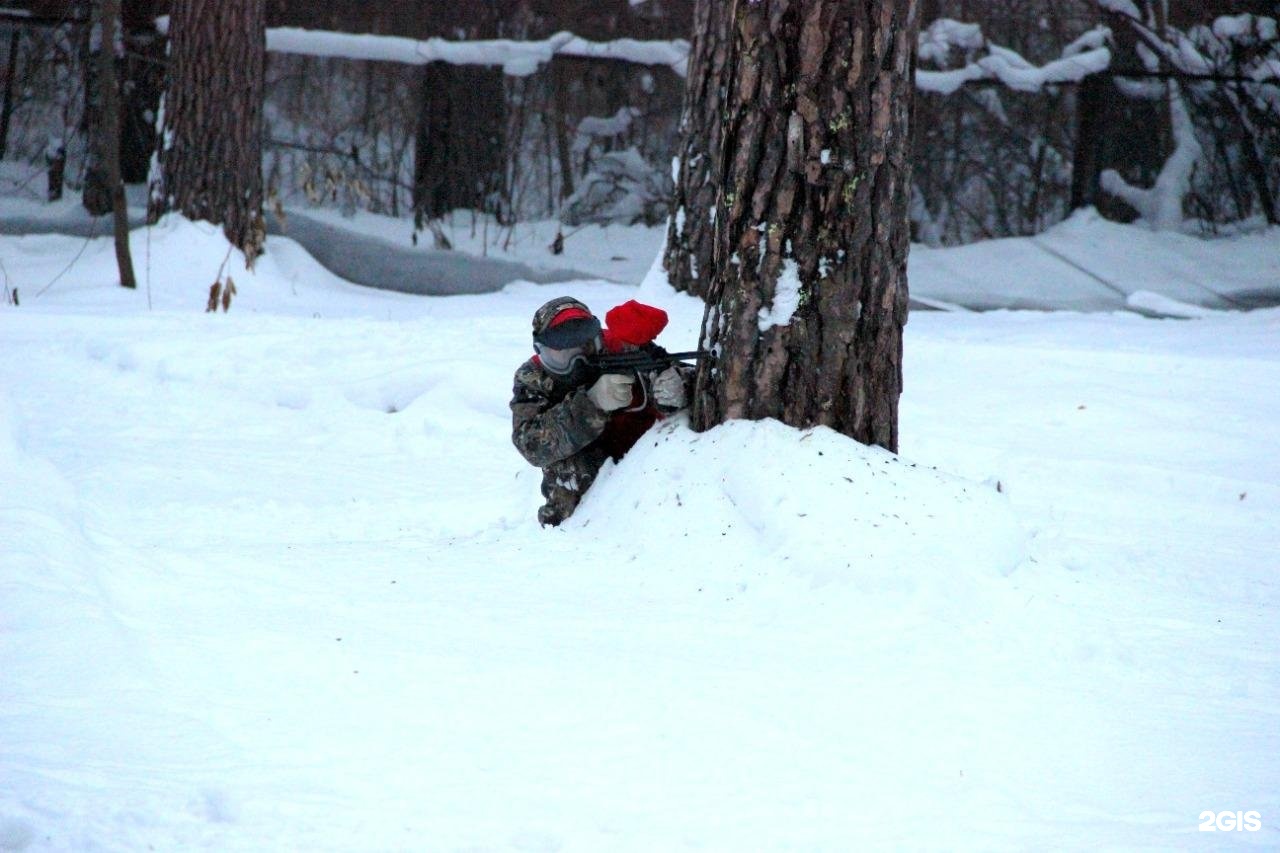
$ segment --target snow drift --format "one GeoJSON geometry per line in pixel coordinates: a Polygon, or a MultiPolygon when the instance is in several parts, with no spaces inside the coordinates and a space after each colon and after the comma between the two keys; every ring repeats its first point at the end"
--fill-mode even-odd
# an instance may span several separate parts
{"type": "Polygon", "coordinates": [[[638,524],[676,542],[684,569],[700,572],[719,565],[735,571],[745,565],[764,565],[816,587],[847,585],[862,594],[880,592],[911,594],[927,590],[944,599],[973,584],[1010,573],[1025,556],[1025,540],[1015,517],[995,484],[980,484],[921,466],[876,447],[867,447],[824,427],[801,431],[774,421],[733,421],[701,434],[693,433],[682,418],[664,423],[644,437],[619,465],[601,476],[568,526],[623,540],[638,524]]]}

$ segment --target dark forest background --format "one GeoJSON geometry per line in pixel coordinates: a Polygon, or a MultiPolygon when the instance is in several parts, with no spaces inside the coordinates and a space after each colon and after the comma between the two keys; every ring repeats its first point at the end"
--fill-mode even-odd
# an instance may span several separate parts
{"type": "MultiPolygon", "coordinates": [[[[686,81],[674,67],[558,56],[526,76],[509,76],[498,67],[402,64],[269,53],[267,65],[263,171],[270,205],[320,205],[417,219],[422,227],[458,208],[493,217],[501,225],[556,216],[568,223],[638,221],[657,224],[667,217],[686,81]]],[[[1207,233],[1276,222],[1275,201],[1280,193],[1280,95],[1267,100],[1239,77],[1272,44],[1219,43],[1213,79],[1195,79],[1151,60],[1133,32],[1092,0],[922,0],[923,25],[945,18],[978,25],[986,42],[1014,51],[1036,66],[1057,59],[1071,42],[1099,25],[1111,26],[1112,69],[1083,80],[1025,92],[983,80],[944,94],[919,90],[915,103],[912,220],[915,239],[934,244],[959,244],[987,238],[1038,233],[1086,204],[1121,222],[1138,216],[1134,207],[1102,188],[1099,179],[1109,169],[1134,186],[1151,186],[1177,144],[1167,99],[1172,84],[1188,106],[1202,150],[1183,209],[1207,233]]],[[[97,112],[93,92],[92,2],[11,3],[0,15],[0,80],[4,93],[1,192],[44,195],[48,168],[60,169],[56,186],[81,195],[92,212],[105,212],[91,166],[97,112]]],[[[324,3],[266,0],[267,25],[426,38],[538,40],[564,30],[595,41],[691,39],[696,0],[416,0],[338,0],[324,3]]],[[[125,37],[117,64],[121,81],[121,165],[126,183],[145,182],[154,149],[156,112],[164,82],[165,45],[153,22],[167,11],[166,2],[123,1],[125,37]]],[[[1155,4],[1162,32],[1184,34],[1199,44],[1213,38],[1212,22],[1222,15],[1276,15],[1275,3],[1171,0],[1155,4]]],[[[977,58],[986,47],[949,57],[949,68],[977,58]]]]}

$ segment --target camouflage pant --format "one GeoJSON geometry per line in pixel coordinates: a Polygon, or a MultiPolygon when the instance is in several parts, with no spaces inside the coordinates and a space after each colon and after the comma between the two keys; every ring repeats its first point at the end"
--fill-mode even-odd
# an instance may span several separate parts
{"type": "Polygon", "coordinates": [[[585,493],[590,487],[603,464],[609,457],[605,451],[595,446],[589,446],[578,453],[544,467],[541,490],[546,502],[537,512],[538,519],[541,525],[557,526],[572,514],[585,493]]]}

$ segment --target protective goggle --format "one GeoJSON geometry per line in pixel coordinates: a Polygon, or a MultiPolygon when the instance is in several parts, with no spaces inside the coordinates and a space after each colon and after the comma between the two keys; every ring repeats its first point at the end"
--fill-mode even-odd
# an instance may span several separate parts
{"type": "Polygon", "coordinates": [[[570,372],[580,363],[584,363],[587,356],[598,351],[600,343],[599,336],[585,345],[562,349],[553,348],[537,342],[533,344],[542,366],[552,373],[561,374],[566,374],[570,372]]]}

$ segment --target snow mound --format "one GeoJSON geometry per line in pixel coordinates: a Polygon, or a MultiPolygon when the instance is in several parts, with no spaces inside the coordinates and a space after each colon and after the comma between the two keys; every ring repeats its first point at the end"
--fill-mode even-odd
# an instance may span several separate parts
{"type": "Polygon", "coordinates": [[[620,464],[603,472],[568,526],[586,528],[597,535],[615,531],[622,539],[639,530],[680,543],[684,562],[732,567],[751,563],[782,566],[814,587],[841,584],[866,592],[953,591],[983,578],[996,579],[1014,570],[1025,557],[1025,537],[1007,501],[994,484],[980,484],[912,463],[882,449],[864,446],[826,427],[801,431],[774,421],[733,421],[699,435],[680,417],[651,430],[620,464]]]}

